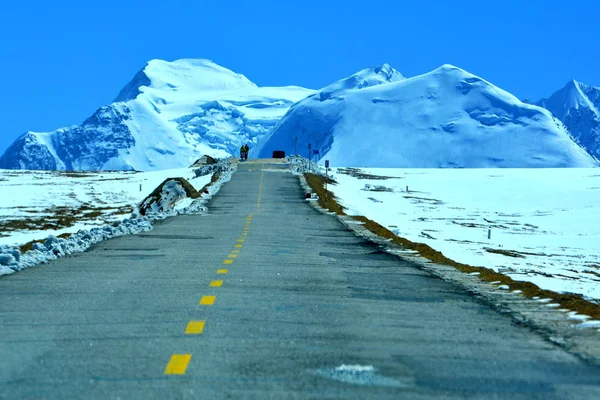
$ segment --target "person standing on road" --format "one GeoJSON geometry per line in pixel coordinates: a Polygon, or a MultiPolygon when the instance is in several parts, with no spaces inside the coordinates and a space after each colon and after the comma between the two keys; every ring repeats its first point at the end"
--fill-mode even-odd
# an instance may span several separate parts
{"type": "Polygon", "coordinates": [[[245,144],[244,148],[245,156],[245,160],[249,159],[248,158],[249,148],[248,144],[245,144]]]}
{"type": "Polygon", "coordinates": [[[240,148],[240,160],[244,161],[245,151],[245,147],[243,144],[240,148]]]}

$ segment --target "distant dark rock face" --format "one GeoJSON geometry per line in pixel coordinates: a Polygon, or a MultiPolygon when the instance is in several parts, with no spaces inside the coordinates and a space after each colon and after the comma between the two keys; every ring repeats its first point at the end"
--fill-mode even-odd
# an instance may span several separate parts
{"type": "Polygon", "coordinates": [[[114,102],[124,102],[135,99],[141,92],[140,89],[143,86],[150,86],[151,82],[144,70],[140,70],[134,77],[120,92],[114,102]]]}
{"type": "Polygon", "coordinates": [[[9,169],[28,169],[51,170],[59,169],[74,170],[101,170],[108,160],[118,156],[120,150],[125,150],[135,145],[135,140],[125,122],[130,119],[128,107],[123,106],[118,109],[111,105],[99,109],[81,125],[69,128],[61,129],[51,136],[50,148],[55,149],[56,158],[47,144],[41,142],[35,134],[27,133],[17,140],[5,153],[0,159],[0,168],[9,169]]]}
{"type": "Polygon", "coordinates": [[[56,149],[57,155],[65,164],[67,170],[101,169],[108,160],[118,156],[119,150],[130,148],[135,144],[135,140],[125,122],[130,119],[128,107],[124,107],[123,111],[118,110],[112,106],[103,106],[80,126],[66,130],[55,136],[53,144],[56,149]]]}
{"type": "Polygon", "coordinates": [[[39,142],[37,136],[30,133],[26,133],[17,139],[6,151],[0,159],[0,168],[5,169],[23,169],[46,170],[53,170],[57,169],[57,164],[55,159],[50,152],[45,144],[39,142]]]}
{"type": "Polygon", "coordinates": [[[600,160],[600,118],[587,108],[583,108],[581,109],[571,110],[569,114],[566,115],[562,121],[576,140],[583,147],[594,157],[600,160]]]}
{"type": "Polygon", "coordinates": [[[216,164],[217,160],[209,155],[205,155],[200,158],[194,162],[194,164],[190,167],[198,167],[208,165],[216,164]]]}
{"type": "Polygon", "coordinates": [[[561,89],[553,94],[550,98],[542,99],[534,104],[546,108],[565,125],[568,130],[575,140],[591,155],[600,161],[600,88],[591,86],[575,81],[570,81],[561,89]]]}

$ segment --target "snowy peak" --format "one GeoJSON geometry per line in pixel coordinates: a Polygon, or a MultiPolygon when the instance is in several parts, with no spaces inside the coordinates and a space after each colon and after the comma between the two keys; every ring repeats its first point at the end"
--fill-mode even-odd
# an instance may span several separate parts
{"type": "Polygon", "coordinates": [[[247,143],[252,147],[263,136],[269,132],[294,103],[314,93],[315,91],[298,87],[259,87],[242,75],[204,59],[182,59],[177,61],[152,60],[123,88],[113,103],[100,108],[80,125],[45,133],[30,133],[19,138],[0,158],[0,168],[31,169],[116,170],[153,170],[186,167],[204,154],[219,158],[237,154],[240,146],[247,143]]]}
{"type": "Polygon", "coordinates": [[[196,93],[200,97],[206,97],[215,92],[232,91],[257,88],[257,86],[245,77],[206,59],[180,59],[172,62],[156,59],[148,62],[144,69],[138,72],[134,77],[121,91],[115,102],[133,100],[141,93],[154,90],[179,95],[196,93]]]}
{"type": "Polygon", "coordinates": [[[226,68],[220,66],[211,61],[203,59],[181,59],[171,62],[160,60],[153,60],[149,62],[145,69],[146,74],[152,83],[151,87],[157,89],[170,89],[174,91],[199,92],[230,91],[244,89],[253,89],[258,87],[242,74],[238,74],[226,68]]]}
{"type": "Polygon", "coordinates": [[[363,89],[364,88],[400,81],[406,79],[402,74],[390,66],[390,65],[386,63],[377,67],[364,69],[348,77],[327,86],[319,91],[319,95],[322,102],[335,96],[345,90],[363,89]]]}
{"type": "Polygon", "coordinates": [[[596,97],[600,97],[600,89],[589,86],[575,80],[571,80],[561,89],[548,98],[543,99],[536,103],[548,109],[558,118],[562,120],[573,110],[578,110],[582,108],[587,108],[599,117],[600,115],[596,106],[590,99],[587,94],[593,95],[597,92],[596,97]]]}
{"type": "Polygon", "coordinates": [[[533,167],[591,167],[597,165],[586,152],[574,142],[564,127],[549,111],[537,106],[522,103],[516,97],[481,78],[452,65],[444,65],[428,73],[407,79],[396,79],[393,83],[381,78],[374,86],[344,85],[353,79],[379,77],[375,69],[364,70],[331,86],[338,90],[334,96],[325,102],[317,96],[311,96],[294,105],[269,135],[259,143],[254,154],[266,158],[275,150],[283,150],[289,153],[298,150],[305,155],[308,148],[318,151],[319,158],[327,159],[335,166],[415,168],[469,168],[492,167],[524,168],[533,167]]]}
{"type": "Polygon", "coordinates": [[[587,152],[597,159],[600,159],[600,88],[587,85],[581,82],[574,80],[570,80],[564,87],[553,94],[549,98],[545,98],[535,103],[547,109],[556,117],[562,121],[570,133],[581,146],[585,148],[587,152]]]}

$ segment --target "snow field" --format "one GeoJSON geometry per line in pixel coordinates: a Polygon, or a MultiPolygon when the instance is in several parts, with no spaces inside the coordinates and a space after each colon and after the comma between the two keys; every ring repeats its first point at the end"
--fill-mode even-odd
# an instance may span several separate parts
{"type": "Polygon", "coordinates": [[[598,169],[365,169],[357,170],[337,168],[331,172],[338,185],[330,185],[330,190],[337,196],[349,215],[363,215],[411,241],[425,243],[457,262],[494,269],[516,280],[532,282],[542,288],[558,292],[578,293],[593,301],[600,301],[600,173],[598,169]]]}
{"type": "Polygon", "coordinates": [[[0,212],[4,223],[30,221],[30,229],[2,230],[0,234],[0,245],[19,245],[30,241],[42,239],[50,235],[59,235],[111,223],[130,216],[134,207],[168,177],[183,177],[189,180],[191,184],[199,190],[210,181],[210,176],[195,178],[194,170],[186,168],[138,173],[125,171],[113,172],[78,172],[0,170],[0,212]],[[72,213],[72,211],[85,208],[81,219],[72,226],[59,229],[41,229],[46,222],[52,219],[53,215],[62,210],[72,213]],[[86,215],[93,216],[86,219],[86,215]]]}
{"type": "Polygon", "coordinates": [[[208,188],[209,193],[196,200],[188,199],[180,185],[166,185],[163,194],[169,206],[162,211],[141,217],[136,206],[165,179],[179,177],[187,179],[198,191],[211,181],[212,173],[196,176],[209,170],[187,168],[139,173],[126,172],[72,173],[41,171],[0,171],[0,190],[13,196],[0,196],[0,207],[5,225],[0,233],[0,275],[7,274],[70,254],[84,251],[92,245],[109,238],[151,230],[153,220],[186,213],[197,213],[203,211],[204,205],[230,178],[236,165],[228,160],[222,162],[220,178],[208,188]],[[71,226],[60,229],[46,229],[42,226],[30,225],[29,229],[9,230],[5,227],[23,226],[22,222],[30,220],[33,213],[41,221],[53,218],[53,210],[79,210],[83,205],[94,214],[94,218],[86,219],[84,213],[81,219],[76,219],[71,226]],[[33,243],[33,249],[22,255],[17,246],[31,241],[44,239],[43,243],[33,243]],[[67,238],[56,237],[66,233],[72,234],[67,238]]]}

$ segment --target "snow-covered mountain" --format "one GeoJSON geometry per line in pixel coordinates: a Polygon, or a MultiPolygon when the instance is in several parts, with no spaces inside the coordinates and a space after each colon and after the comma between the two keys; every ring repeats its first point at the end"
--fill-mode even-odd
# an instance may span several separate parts
{"type": "Polygon", "coordinates": [[[561,120],[578,143],[583,147],[594,157],[600,160],[600,88],[590,86],[574,80],[572,80],[561,89],[548,98],[542,99],[534,104],[536,104],[545,108],[552,112],[555,116],[561,120]]]}
{"type": "Polygon", "coordinates": [[[309,144],[320,153],[318,158],[329,159],[334,166],[383,167],[585,167],[597,166],[595,162],[573,139],[562,124],[543,108],[523,103],[509,93],[474,75],[451,65],[445,65],[427,74],[407,79],[386,65],[380,68],[365,70],[325,88],[294,105],[276,126],[274,130],[261,141],[251,155],[269,157],[274,149],[293,153],[296,145],[301,156],[307,154],[309,144]]]}
{"type": "Polygon", "coordinates": [[[301,87],[259,87],[246,78],[214,63],[203,59],[183,59],[171,62],[152,59],[121,91],[113,103],[102,107],[80,125],[45,133],[29,132],[18,138],[0,158],[0,168],[15,169],[108,170],[152,170],[185,167],[204,154],[219,157],[237,154],[240,146],[247,142],[252,147],[260,138],[271,130],[291,105],[315,92],[301,87]]]}

